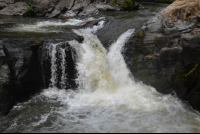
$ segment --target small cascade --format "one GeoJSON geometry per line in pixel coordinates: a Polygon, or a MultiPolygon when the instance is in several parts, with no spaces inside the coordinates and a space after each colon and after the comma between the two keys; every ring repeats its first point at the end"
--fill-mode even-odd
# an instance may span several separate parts
{"type": "Polygon", "coordinates": [[[56,48],[58,44],[52,44],[51,47],[49,54],[51,57],[51,77],[50,82],[51,80],[50,87],[56,87],[57,79],[57,72],[56,74],[57,68],[56,62],[57,58],[56,55],[57,53],[56,48]]]}
{"type": "Polygon", "coordinates": [[[65,68],[67,67],[66,62],[65,56],[66,57],[65,49],[61,48],[60,47],[61,61],[61,66],[62,72],[60,84],[61,88],[64,89],[66,88],[66,84],[69,84],[67,82],[67,78],[66,69],[65,68]]]}
{"type": "Polygon", "coordinates": [[[49,50],[49,54],[51,58],[51,76],[50,83],[49,87],[53,88],[57,88],[60,87],[62,89],[66,89],[67,85],[68,87],[68,81],[67,83],[68,78],[67,77],[68,75],[66,71],[67,67],[66,54],[66,49],[68,49],[65,44],[67,43],[59,43],[57,44],[51,44],[51,48],[49,50]]]}
{"type": "Polygon", "coordinates": [[[14,107],[8,118],[2,120],[0,119],[0,132],[44,132],[48,133],[53,132],[84,133],[107,133],[111,132],[120,133],[180,133],[184,132],[187,133],[200,133],[200,113],[194,110],[193,110],[174,96],[170,95],[163,95],[158,92],[152,87],[145,85],[141,82],[136,82],[130,74],[123,57],[121,53],[123,47],[129,38],[131,37],[135,30],[131,29],[125,32],[106,50],[95,33],[104,26],[104,21],[100,21],[95,27],[75,30],[72,31],[84,38],[83,42],[81,43],[75,40],[67,42],[54,44],[48,44],[49,48],[48,50],[50,58],[51,65],[48,64],[51,74],[49,88],[44,90],[38,95],[29,100],[28,102],[22,103],[14,107]],[[76,81],[79,86],[77,90],[72,90],[76,88],[70,88],[70,80],[75,78],[73,76],[74,60],[76,63],[77,76],[76,81]],[[71,50],[72,47],[75,51],[75,56],[71,50]],[[9,123],[1,123],[6,120],[9,123]]]}

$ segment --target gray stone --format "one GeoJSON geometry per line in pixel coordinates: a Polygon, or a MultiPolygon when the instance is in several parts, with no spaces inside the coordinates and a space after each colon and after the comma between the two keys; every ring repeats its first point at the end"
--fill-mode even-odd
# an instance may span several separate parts
{"type": "Polygon", "coordinates": [[[74,3],[74,0],[61,0],[55,7],[55,8],[52,12],[52,13],[45,15],[51,18],[54,17],[58,17],[61,13],[62,12],[66,11],[71,9],[74,3]]]}
{"type": "Polygon", "coordinates": [[[159,32],[160,31],[162,27],[162,23],[152,23],[148,25],[147,24],[147,29],[151,32],[159,32]]]}
{"type": "Polygon", "coordinates": [[[101,3],[100,4],[96,4],[95,7],[101,11],[114,11],[115,9],[115,7],[105,4],[101,3]]]}
{"type": "Polygon", "coordinates": [[[179,60],[178,56],[181,51],[181,49],[177,47],[171,48],[170,48],[165,47],[161,49],[159,55],[160,65],[162,68],[171,67],[169,66],[174,66],[177,62],[179,60]]]}
{"type": "Polygon", "coordinates": [[[94,13],[97,9],[97,8],[93,6],[89,6],[85,8],[84,7],[83,11],[78,14],[78,16],[84,16],[94,13]]]}
{"type": "Polygon", "coordinates": [[[179,32],[177,28],[175,27],[171,28],[165,28],[164,30],[164,34],[167,35],[171,35],[176,33],[179,32]]]}
{"type": "Polygon", "coordinates": [[[68,11],[64,14],[59,16],[62,18],[69,18],[77,16],[78,12],[74,12],[71,10],[68,11]]]}
{"type": "Polygon", "coordinates": [[[10,15],[15,16],[23,16],[25,14],[27,6],[29,6],[25,3],[21,2],[18,2],[5,8],[0,11],[0,15],[7,15],[12,16],[10,15]]]}

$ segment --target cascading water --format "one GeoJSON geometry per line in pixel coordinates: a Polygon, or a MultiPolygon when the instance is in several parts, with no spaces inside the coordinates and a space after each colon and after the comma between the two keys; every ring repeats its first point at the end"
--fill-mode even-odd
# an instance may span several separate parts
{"type": "Polygon", "coordinates": [[[67,79],[66,68],[67,68],[66,61],[65,56],[66,58],[66,54],[65,49],[67,48],[63,48],[61,47],[62,43],[57,43],[59,44],[50,44],[49,54],[51,58],[51,77],[50,82],[51,82],[49,86],[55,88],[57,87],[58,79],[57,69],[60,65],[61,71],[61,79],[59,83],[61,88],[64,89],[66,89],[66,85],[69,83],[67,83],[67,79]],[[60,64],[57,63],[58,58],[62,59],[61,60],[60,64]],[[59,54],[59,57],[57,57],[57,54],[59,54]]]}
{"type": "Polygon", "coordinates": [[[83,43],[80,43],[75,40],[69,42],[70,46],[76,51],[76,67],[78,75],[76,81],[79,85],[78,90],[70,90],[58,89],[57,86],[58,81],[57,72],[58,66],[61,66],[62,74],[60,84],[61,88],[65,88],[67,76],[65,66],[67,62],[65,59],[65,48],[61,48],[59,44],[51,44],[50,54],[51,56],[51,70],[52,72],[50,88],[43,90],[44,91],[27,102],[18,105],[13,108],[8,116],[0,120],[0,132],[70,132],[68,133],[77,132],[132,132],[200,132],[200,113],[193,110],[174,96],[170,95],[163,95],[157,92],[153,87],[147,86],[142,83],[135,82],[126,66],[125,62],[121,53],[123,46],[130,37],[134,33],[134,29],[130,29],[124,33],[112,44],[108,50],[105,49],[96,35],[95,32],[104,26],[104,21],[100,21],[98,25],[91,28],[75,30],[73,31],[77,34],[84,37],[83,43]],[[57,65],[57,57],[61,58],[61,65],[57,65]],[[56,55],[60,52],[60,56],[56,55]]]}
{"type": "Polygon", "coordinates": [[[66,62],[65,57],[66,57],[65,50],[64,48],[60,48],[60,50],[61,54],[60,52],[61,58],[61,66],[62,72],[60,84],[62,89],[66,89],[66,84],[69,84],[65,82],[68,80],[67,79],[67,75],[65,69],[67,65],[66,66],[66,62]]]}

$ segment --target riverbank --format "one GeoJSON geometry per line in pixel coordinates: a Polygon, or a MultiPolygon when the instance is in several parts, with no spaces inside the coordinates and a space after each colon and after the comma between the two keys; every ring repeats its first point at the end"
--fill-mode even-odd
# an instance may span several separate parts
{"type": "Polygon", "coordinates": [[[200,37],[199,30],[199,26],[200,20],[198,11],[200,8],[198,1],[194,1],[180,0],[181,1],[176,1],[143,25],[141,29],[136,33],[134,39],[133,37],[127,45],[128,49],[124,52],[126,56],[128,66],[136,78],[143,81],[146,84],[148,84],[154,87],[160,92],[167,94],[174,93],[180,98],[187,102],[189,102],[192,107],[200,111],[200,102],[199,69],[199,61],[200,57],[199,38],[200,37]]]}

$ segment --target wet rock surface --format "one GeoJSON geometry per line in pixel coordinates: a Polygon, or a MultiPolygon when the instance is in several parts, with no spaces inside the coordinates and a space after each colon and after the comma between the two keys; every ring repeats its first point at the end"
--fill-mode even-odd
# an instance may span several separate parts
{"type": "Polygon", "coordinates": [[[196,25],[200,23],[199,13],[196,7],[195,3],[196,1],[191,2],[183,0],[175,2],[169,6],[163,11],[144,24],[141,29],[134,34],[132,39],[126,45],[124,51],[124,56],[129,68],[137,79],[142,80],[146,84],[148,84],[156,88],[159,92],[167,94],[175,92],[177,96],[186,101],[190,103],[193,108],[200,110],[200,94],[199,77],[197,77],[199,70],[200,54],[199,49],[200,45],[200,37],[198,25],[196,25]],[[191,16],[187,16],[188,12],[193,10],[191,16]],[[192,81],[189,87],[187,84],[190,81],[192,81]],[[188,10],[181,10],[187,7],[188,10]],[[192,75],[194,76],[192,79],[192,75]],[[194,8],[191,7],[195,6],[194,8]],[[176,18],[178,19],[171,19],[176,18]]]}
{"type": "MultiPolygon", "coordinates": [[[[0,2],[0,15],[15,16],[21,16],[25,15],[26,17],[26,14],[28,7],[32,7],[34,11],[34,15],[42,17],[55,18],[68,18],[78,16],[84,16],[92,14],[95,14],[101,11],[117,11],[121,10],[120,8],[120,4],[122,4],[122,0],[118,0],[117,3],[113,4],[111,2],[113,1],[109,0],[105,0],[107,1],[101,0],[41,0],[32,0],[31,2],[28,0],[12,0],[8,1],[2,0],[0,2]]],[[[133,5],[133,10],[137,10],[139,8],[139,4],[132,0],[134,4],[133,5]]]]}
{"type": "MultiPolygon", "coordinates": [[[[51,75],[51,58],[49,52],[50,43],[55,43],[59,41],[55,40],[47,40],[49,41],[30,39],[4,39],[0,41],[0,114],[7,114],[17,102],[22,102],[28,99],[33,95],[39,92],[41,88],[42,89],[50,87],[49,86],[51,75]]],[[[75,78],[75,70],[74,63],[72,59],[71,50],[67,43],[63,43],[62,46],[67,48],[65,52],[66,54],[67,65],[66,71],[68,75],[67,83],[69,83],[66,88],[76,87],[74,80],[75,78]]],[[[57,69],[59,75],[61,73],[60,69],[57,69]]],[[[58,64],[61,62],[58,57],[58,64]]],[[[59,86],[59,80],[58,82],[58,88],[59,86]]]]}

